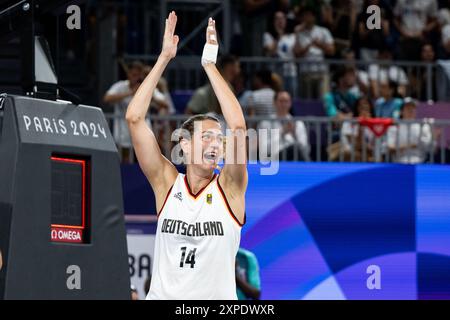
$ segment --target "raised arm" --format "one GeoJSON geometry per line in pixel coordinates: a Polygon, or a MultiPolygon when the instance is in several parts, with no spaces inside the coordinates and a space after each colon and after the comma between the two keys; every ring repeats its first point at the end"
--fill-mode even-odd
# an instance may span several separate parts
{"type": "Polygon", "coordinates": [[[165,68],[171,59],[175,57],[179,39],[174,33],[177,20],[175,13],[171,12],[166,20],[163,44],[161,53],[156,63],[137,91],[129,105],[126,114],[126,118],[130,132],[134,149],[140,166],[150,183],[156,196],[157,208],[159,210],[169,189],[175,180],[178,173],[176,169],[172,163],[162,155],[154,134],[145,121],[146,116],[154,91],[165,68]]]}
{"type": "MultiPolygon", "coordinates": [[[[246,163],[246,125],[242,109],[237,99],[227,83],[219,72],[214,63],[202,60],[202,64],[207,75],[221,107],[221,110],[229,130],[227,137],[225,164],[219,178],[219,182],[222,186],[227,194],[232,198],[238,198],[244,195],[246,190],[248,181],[246,163]]],[[[206,39],[207,37],[207,44],[213,45],[217,45],[217,35],[215,27],[215,21],[210,18],[208,25],[206,39]]],[[[242,223],[244,219],[244,209],[241,213],[237,209],[235,213],[242,223]]]]}

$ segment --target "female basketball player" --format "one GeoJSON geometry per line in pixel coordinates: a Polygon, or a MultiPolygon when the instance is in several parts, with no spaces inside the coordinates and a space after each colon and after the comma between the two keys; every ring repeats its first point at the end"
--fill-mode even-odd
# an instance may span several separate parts
{"type": "Polygon", "coordinates": [[[238,155],[245,154],[245,144],[246,126],[242,110],[237,100],[215,65],[218,48],[215,20],[209,19],[206,35],[207,39],[202,58],[202,64],[217,97],[230,133],[227,139],[227,152],[234,154],[228,155],[220,174],[216,175],[214,171],[223,152],[223,137],[219,122],[216,118],[206,115],[198,115],[190,118],[182,126],[186,134],[179,140],[186,165],[186,175],[178,173],[173,164],[162,155],[154,135],[144,120],[153,92],[167,64],[175,57],[179,38],[174,34],[177,18],[175,13],[171,11],[166,22],[162,51],[154,67],[141,85],[129,105],[126,117],[139,164],[150,183],[155,195],[158,214],[158,221],[151,286],[147,299],[236,299],[235,268],[235,258],[239,246],[241,228],[245,221],[245,195],[248,179],[246,165],[246,161],[238,161],[238,155]],[[229,141],[233,147],[229,152],[229,141]]]}

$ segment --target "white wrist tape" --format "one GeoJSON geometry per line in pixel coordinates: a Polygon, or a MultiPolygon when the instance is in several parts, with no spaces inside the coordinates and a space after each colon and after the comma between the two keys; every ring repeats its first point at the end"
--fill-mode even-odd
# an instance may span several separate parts
{"type": "Polygon", "coordinates": [[[204,47],[202,57],[201,59],[202,65],[209,63],[213,63],[215,64],[217,60],[218,50],[219,47],[220,46],[207,43],[206,43],[204,47]]]}

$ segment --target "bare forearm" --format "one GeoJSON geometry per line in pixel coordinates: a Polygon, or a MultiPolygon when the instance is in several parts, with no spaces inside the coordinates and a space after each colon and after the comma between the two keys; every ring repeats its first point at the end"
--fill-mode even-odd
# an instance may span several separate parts
{"type": "Polygon", "coordinates": [[[137,91],[135,95],[131,101],[128,107],[126,115],[126,119],[133,122],[144,120],[146,115],[155,89],[161,76],[170,60],[161,56],[160,56],[151,71],[140,86],[137,91]]]}
{"type": "Polygon", "coordinates": [[[228,126],[232,129],[245,129],[246,125],[242,109],[237,99],[232,91],[226,82],[223,78],[214,64],[206,64],[204,68],[219,102],[221,107],[222,113],[228,126]]]}
{"type": "Polygon", "coordinates": [[[236,283],[239,288],[248,296],[249,296],[257,301],[260,297],[261,292],[260,291],[249,284],[244,280],[237,276],[236,279],[236,283]]]}
{"type": "Polygon", "coordinates": [[[127,97],[131,95],[131,93],[129,92],[127,93],[113,94],[109,94],[105,95],[104,99],[103,100],[104,102],[109,104],[113,104],[122,100],[127,97]]]}

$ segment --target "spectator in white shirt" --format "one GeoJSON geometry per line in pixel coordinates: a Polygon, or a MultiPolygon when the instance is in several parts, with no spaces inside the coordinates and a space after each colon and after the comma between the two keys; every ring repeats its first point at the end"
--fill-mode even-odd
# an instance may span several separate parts
{"type": "MultiPolygon", "coordinates": [[[[403,123],[389,127],[387,134],[387,141],[388,147],[393,157],[393,161],[399,163],[412,164],[423,163],[426,159],[433,145],[433,140],[431,128],[429,124],[411,123],[403,123]]],[[[410,98],[405,98],[404,105],[402,109],[402,120],[416,120],[416,101],[410,98]]]]}
{"type": "Polygon", "coordinates": [[[103,97],[103,102],[112,105],[114,108],[114,117],[113,130],[112,130],[115,141],[119,147],[123,150],[122,159],[123,160],[129,156],[129,151],[132,147],[131,140],[125,118],[125,113],[130,102],[137,90],[142,80],[144,68],[143,64],[137,61],[133,61],[127,68],[127,80],[122,80],[113,84],[103,97]]]}
{"type": "Polygon", "coordinates": [[[329,76],[328,67],[323,63],[325,56],[333,56],[335,52],[335,46],[333,38],[329,30],[323,27],[316,25],[316,19],[314,9],[306,6],[302,11],[301,15],[303,23],[295,27],[296,38],[295,39],[294,53],[296,57],[306,60],[300,66],[300,73],[302,96],[305,97],[306,95],[303,90],[305,86],[311,88],[309,93],[313,93],[309,97],[314,97],[323,96],[329,89],[329,76]]]}
{"type": "Polygon", "coordinates": [[[260,70],[254,75],[253,82],[253,90],[248,99],[248,115],[253,116],[269,116],[275,114],[275,110],[273,104],[273,100],[275,93],[273,88],[272,73],[268,70],[260,70]]]}
{"type": "Polygon", "coordinates": [[[379,59],[383,62],[380,64],[371,64],[368,71],[371,91],[374,97],[380,97],[380,83],[387,83],[391,81],[397,84],[397,90],[398,94],[404,97],[406,94],[407,86],[409,83],[407,76],[404,70],[400,67],[392,64],[392,52],[388,47],[380,48],[379,59]]]}
{"type": "Polygon", "coordinates": [[[275,94],[274,99],[274,105],[276,110],[276,114],[270,116],[270,120],[264,120],[258,125],[258,129],[266,129],[268,132],[260,131],[259,135],[260,139],[259,141],[260,155],[261,160],[265,161],[269,159],[275,160],[275,156],[282,160],[293,161],[293,160],[304,161],[309,161],[309,157],[310,147],[308,141],[308,137],[306,128],[303,122],[299,120],[293,121],[290,112],[292,105],[292,99],[288,91],[280,91],[275,94]]]}
{"type": "MultiPolygon", "coordinates": [[[[291,60],[295,58],[294,52],[295,36],[293,33],[287,33],[287,19],[285,13],[281,11],[277,11],[274,15],[273,25],[269,29],[269,31],[265,32],[263,36],[263,43],[266,55],[268,56],[281,58],[283,60],[291,60]]],[[[297,73],[296,64],[292,62],[287,62],[276,66],[280,68],[280,72],[283,76],[285,89],[293,96],[297,96],[297,73]]]]}
{"type": "MultiPolygon", "coordinates": [[[[125,117],[125,113],[130,102],[147,73],[151,71],[151,67],[145,66],[140,61],[135,61],[126,66],[127,80],[121,80],[113,84],[104,96],[103,100],[104,102],[113,106],[114,110],[113,135],[116,142],[121,151],[122,160],[126,162],[129,158],[132,147],[131,139],[125,117]]],[[[157,89],[155,89],[152,99],[150,112],[162,114],[167,113],[172,113],[175,111],[173,105],[171,105],[164,93],[157,89]]],[[[151,122],[147,118],[147,124],[151,127],[151,122]]]]}

